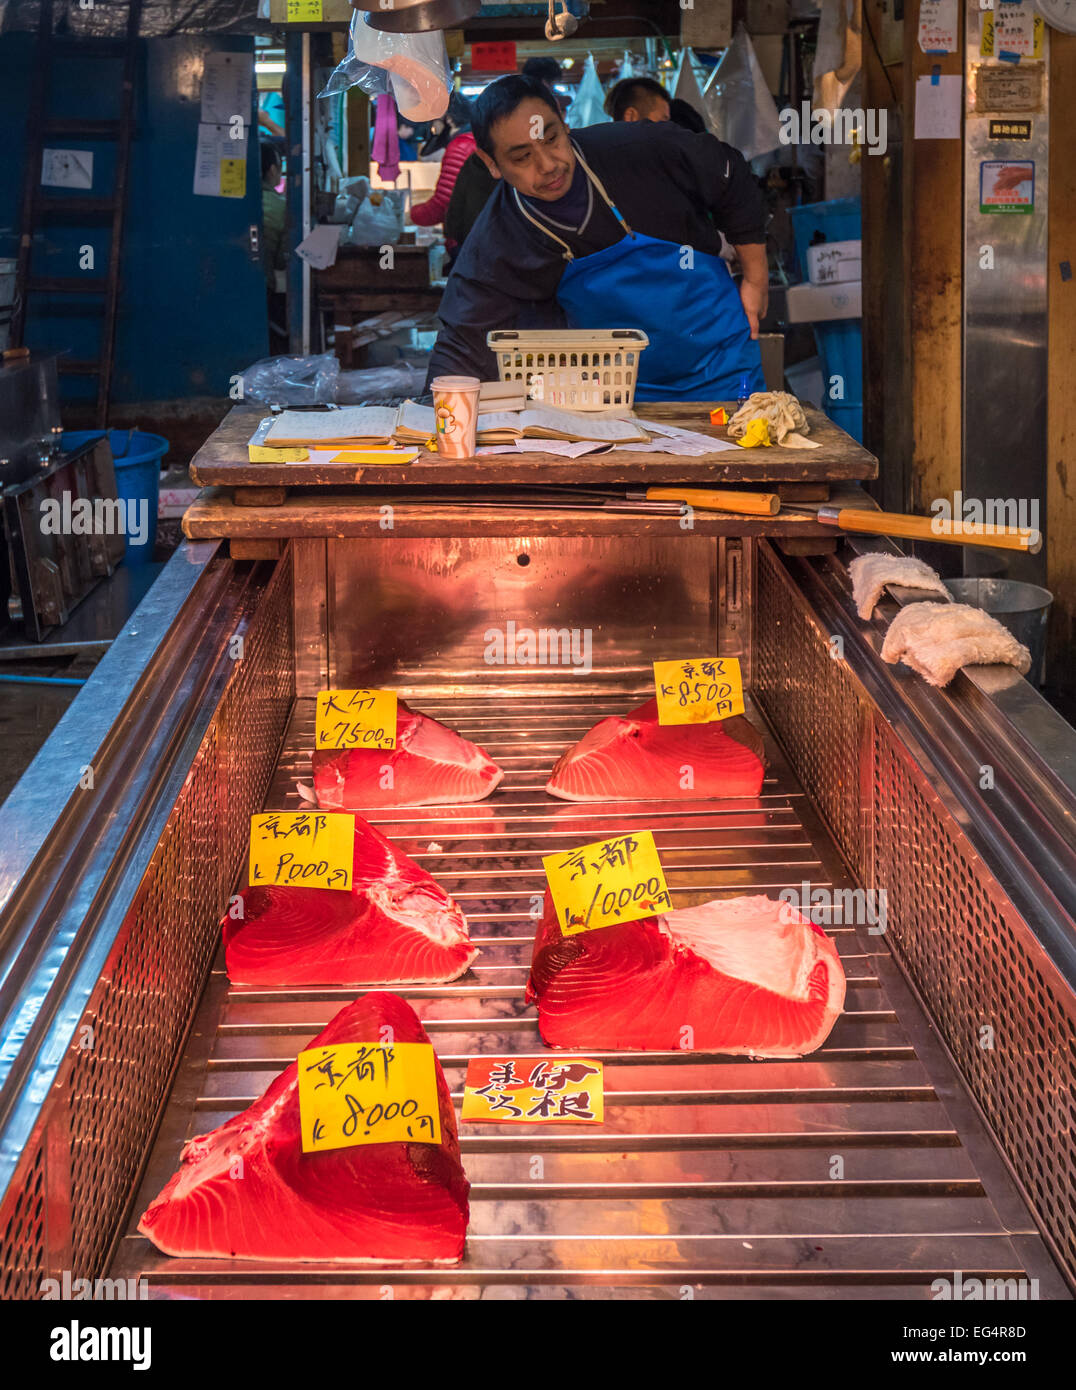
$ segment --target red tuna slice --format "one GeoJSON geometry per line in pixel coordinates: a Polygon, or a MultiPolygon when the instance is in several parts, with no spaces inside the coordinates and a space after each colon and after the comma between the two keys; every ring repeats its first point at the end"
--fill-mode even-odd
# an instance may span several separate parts
{"type": "Polygon", "coordinates": [[[235,905],[222,920],[228,978],[235,984],[275,987],[405,982],[440,983],[456,979],[467,970],[479,952],[470,942],[466,920],[460,907],[431,876],[362,818],[357,815],[351,892],[295,886],[247,886],[240,894],[243,917],[235,905]]]}
{"type": "Polygon", "coordinates": [[[799,1057],[822,1045],[843,1009],[846,979],[834,944],[821,929],[803,918],[791,905],[760,895],[742,896],[564,937],[547,891],[544,917],[536,937],[526,1000],[538,1003],[541,1036],[551,1047],[576,1049],[683,1050],[710,1051],[759,1057],[799,1057]]]}
{"type": "Polygon", "coordinates": [[[315,750],[312,755],[314,790],[320,808],[342,810],[451,804],[480,801],[496,788],[505,774],[483,750],[439,722],[412,710],[400,699],[397,706],[396,749],[315,750]],[[385,768],[391,769],[391,778],[386,775],[385,768]]]}
{"type": "MultiPolygon", "coordinates": [[[[468,1182],[462,1169],[453,1104],[439,1063],[435,1057],[442,1142],[438,1145],[398,1142],[302,1153],[296,1062],[285,1068],[255,1104],[207,1135],[194,1138],[183,1148],[180,1168],[142,1216],[138,1229],[166,1255],[196,1258],[342,1262],[458,1262],[462,1254],[468,1218],[468,1182]]],[[[410,1005],[391,993],[376,992],[348,1004],[307,1047],[384,1040],[386,1026],[397,1043],[430,1042],[410,1005]]]]}
{"type": "Polygon", "coordinates": [[[556,762],[545,791],[564,800],[583,802],[613,800],[666,799],[703,799],[757,796],[762,788],[764,769],[762,736],[742,715],[704,724],[660,725],[657,720],[657,702],[653,698],[627,715],[604,718],[556,762]],[[693,786],[684,789],[684,767],[692,768],[693,786]]]}

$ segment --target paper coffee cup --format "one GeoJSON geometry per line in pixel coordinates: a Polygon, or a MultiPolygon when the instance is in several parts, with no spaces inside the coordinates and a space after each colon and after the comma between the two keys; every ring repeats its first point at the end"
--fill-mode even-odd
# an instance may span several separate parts
{"type": "Polygon", "coordinates": [[[435,436],[439,454],[447,458],[468,459],[475,456],[479,395],[481,383],[479,378],[462,376],[441,376],[434,379],[431,384],[435,417],[435,436]]]}

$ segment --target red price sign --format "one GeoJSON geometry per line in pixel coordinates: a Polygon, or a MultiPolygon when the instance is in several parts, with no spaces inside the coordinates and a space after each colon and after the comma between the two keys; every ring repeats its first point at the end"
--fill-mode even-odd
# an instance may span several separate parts
{"type": "Polygon", "coordinates": [[[499,41],[497,42],[476,42],[471,45],[471,67],[473,72],[514,72],[517,68],[516,42],[510,41],[499,41]]]}

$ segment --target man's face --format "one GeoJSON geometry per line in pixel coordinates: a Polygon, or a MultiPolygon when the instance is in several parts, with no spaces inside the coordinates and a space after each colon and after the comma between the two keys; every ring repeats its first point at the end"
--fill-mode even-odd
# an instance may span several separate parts
{"type": "Polygon", "coordinates": [[[649,121],[654,122],[663,122],[671,119],[671,109],[670,104],[667,100],[655,96],[650,99],[649,103],[638,106],[630,106],[626,108],[621,119],[627,122],[649,121]]]}
{"type": "Polygon", "coordinates": [[[555,201],[567,193],[574,175],[576,160],[566,127],[558,114],[538,98],[527,98],[512,113],[495,124],[490,131],[495,149],[492,158],[480,149],[479,154],[494,177],[502,178],[523,195],[541,201],[555,201]]]}

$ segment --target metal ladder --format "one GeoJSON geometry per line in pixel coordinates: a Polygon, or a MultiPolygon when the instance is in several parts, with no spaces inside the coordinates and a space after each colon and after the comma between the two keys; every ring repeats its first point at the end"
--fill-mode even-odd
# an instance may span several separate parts
{"type": "Polygon", "coordinates": [[[100,298],[102,302],[98,358],[80,359],[61,358],[57,367],[62,374],[97,377],[95,423],[99,428],[106,425],[111,390],[125,210],[133,120],[134,83],[138,36],[143,0],[129,0],[125,36],[120,39],[80,38],[53,34],[53,0],[42,0],[27,123],[27,144],[21,204],[20,233],[16,269],[16,288],[10,339],[12,346],[22,345],[30,296],[37,294],[100,298]],[[75,52],[87,60],[123,57],[119,113],[117,119],[49,118],[47,110],[53,54],[58,51],[75,52]],[[41,185],[43,151],[48,141],[62,137],[84,140],[116,140],[115,182],[110,196],[47,197],[41,185]],[[35,236],[49,220],[110,221],[111,237],[105,275],[78,274],[57,276],[34,275],[31,264],[35,236]]]}

